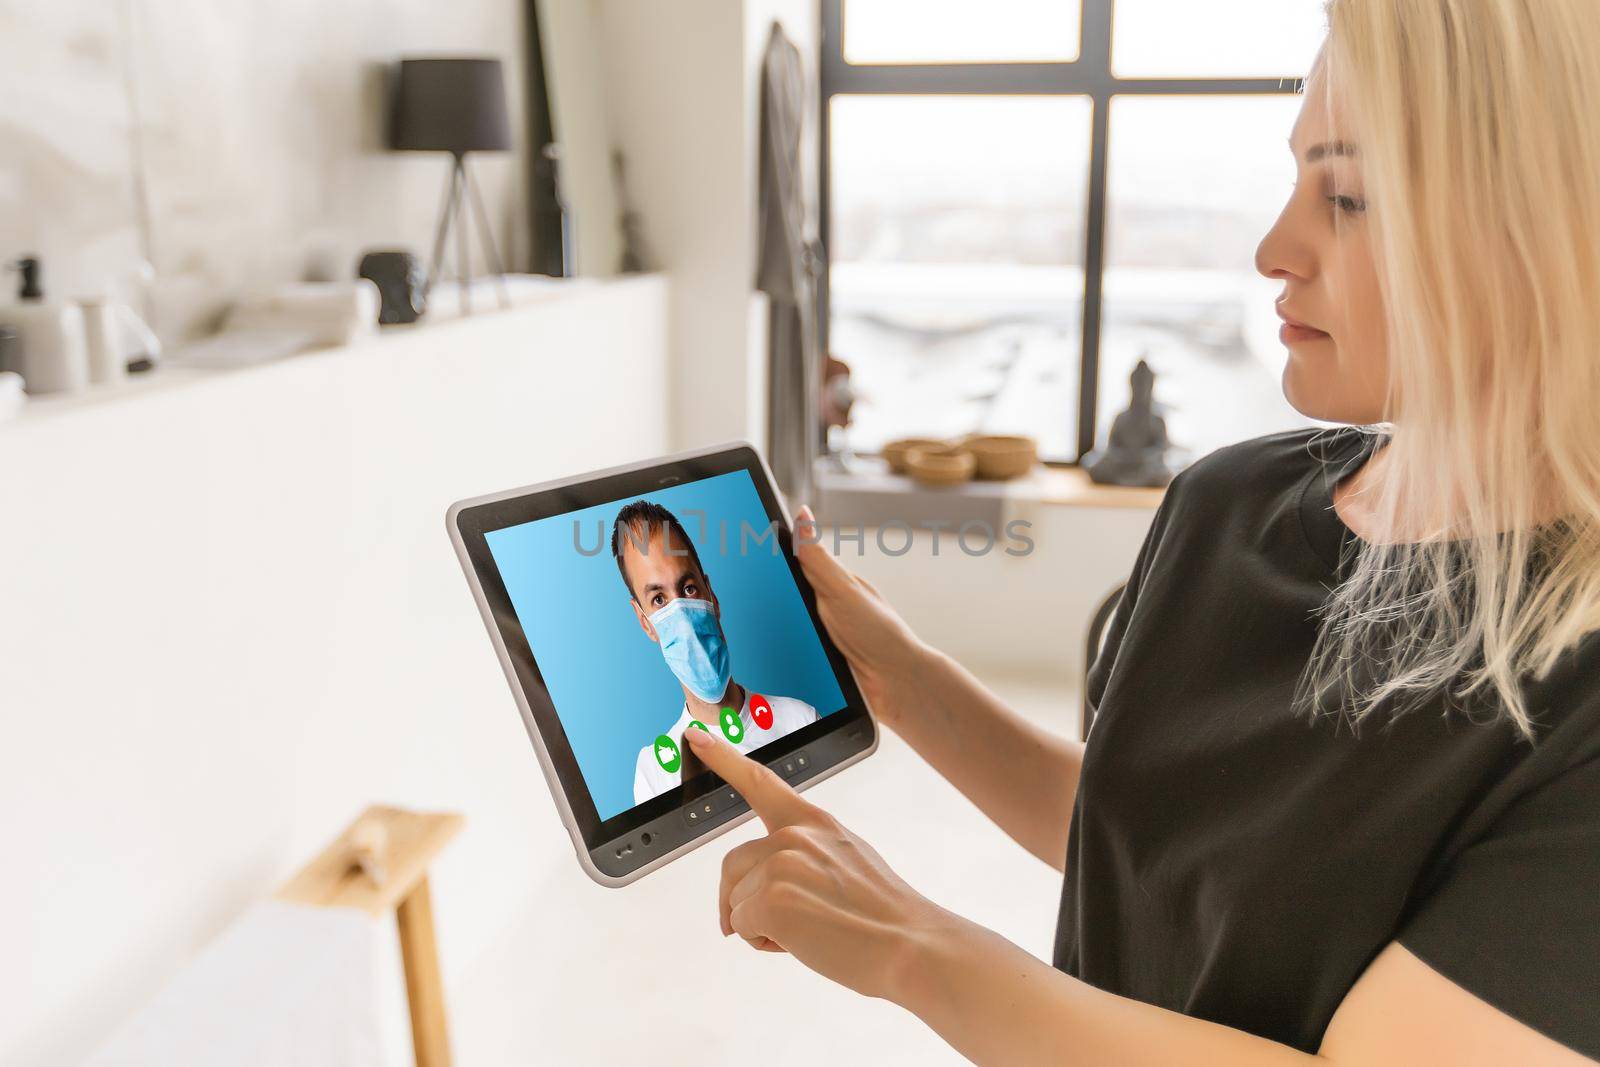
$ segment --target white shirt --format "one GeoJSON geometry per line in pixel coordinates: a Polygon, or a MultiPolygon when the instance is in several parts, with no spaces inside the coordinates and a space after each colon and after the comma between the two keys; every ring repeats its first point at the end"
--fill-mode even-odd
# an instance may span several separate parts
{"type": "MultiPolygon", "coordinates": [[[[742,737],[734,746],[741,752],[746,753],[817,720],[818,714],[812,706],[798,699],[758,694],[746,689],[744,702],[740,710],[742,737]],[[764,728],[759,722],[766,717],[764,710],[760,715],[752,713],[752,704],[763,701],[771,712],[771,723],[764,728]]],[[[666,771],[658,759],[654,739],[641,750],[637,758],[633,800],[638,804],[678,786],[682,781],[683,734],[693,720],[686,703],[678,719],[666,734],[678,747],[678,768],[671,772],[666,771]]],[[[705,722],[710,731],[728,740],[719,722],[705,722]]]]}

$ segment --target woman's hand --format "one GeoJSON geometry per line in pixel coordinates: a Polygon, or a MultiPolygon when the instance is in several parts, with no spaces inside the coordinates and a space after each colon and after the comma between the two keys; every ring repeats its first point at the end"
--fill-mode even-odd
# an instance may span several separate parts
{"type": "MultiPolygon", "coordinates": [[[[796,554],[816,595],[820,618],[850,665],[876,720],[890,727],[938,771],[1025,848],[1058,870],[1064,869],[1068,834],[1083,748],[1011,710],[970,673],[953,660],[922,642],[868,582],[848,571],[817,542],[814,516],[802,507],[795,525],[796,554]]],[[[974,611],[1005,609],[999,603],[973,606],[974,611]]]]}
{"type": "Polygon", "coordinates": [[[810,968],[867,996],[894,998],[913,946],[922,935],[944,927],[955,918],[908,887],[875,851],[826,812],[803,799],[776,774],[705,731],[691,730],[685,735],[693,750],[749,803],[768,828],[767,836],[732,849],[724,859],[719,902],[723,935],[738,934],[759,950],[788,952],[810,968]]]}
{"type": "Polygon", "coordinates": [[[720,895],[723,929],[766,951],[786,951],[814,970],[863,994],[889,999],[912,1012],[973,1063],[1016,1065],[1186,1064],[1237,1067],[1353,1067],[1380,1063],[1525,1064],[1535,1067],[1563,1067],[1593,1062],[1475,997],[1393,942],[1372,963],[1336,1011],[1316,1055],[1256,1035],[1098,989],[1053,968],[1000,936],[939,908],[908,887],[869,846],[795,792],[774,773],[703,730],[689,730],[689,743],[708,765],[739,791],[766,824],[769,836],[735,848],[725,857],[720,895]]]}
{"type": "Polygon", "coordinates": [[[918,673],[917,664],[929,651],[906,623],[869,582],[845,569],[818,541],[815,518],[808,506],[800,509],[795,526],[796,555],[817,597],[818,611],[829,635],[848,661],[875,716],[886,724],[897,728],[908,704],[914,701],[912,689],[918,673]]]}

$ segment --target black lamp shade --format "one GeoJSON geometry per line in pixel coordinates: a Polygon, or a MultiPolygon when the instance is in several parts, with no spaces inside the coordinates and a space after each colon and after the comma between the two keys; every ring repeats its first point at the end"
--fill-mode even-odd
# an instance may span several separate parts
{"type": "Polygon", "coordinates": [[[400,61],[395,96],[393,146],[397,150],[444,151],[459,155],[466,152],[508,150],[511,146],[502,64],[497,58],[452,57],[404,59],[400,61]]]}

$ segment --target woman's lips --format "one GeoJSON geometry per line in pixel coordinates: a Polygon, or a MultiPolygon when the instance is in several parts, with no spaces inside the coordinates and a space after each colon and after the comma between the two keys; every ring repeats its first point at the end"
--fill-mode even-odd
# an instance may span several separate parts
{"type": "Polygon", "coordinates": [[[1330,336],[1325,332],[1301,325],[1285,322],[1280,328],[1279,335],[1280,343],[1287,345],[1294,343],[1328,338],[1330,336]]]}
{"type": "Polygon", "coordinates": [[[1283,324],[1280,328],[1279,335],[1280,342],[1286,345],[1291,343],[1307,341],[1325,338],[1329,336],[1326,332],[1314,328],[1286,314],[1280,306],[1276,308],[1279,317],[1283,320],[1283,324]]]}

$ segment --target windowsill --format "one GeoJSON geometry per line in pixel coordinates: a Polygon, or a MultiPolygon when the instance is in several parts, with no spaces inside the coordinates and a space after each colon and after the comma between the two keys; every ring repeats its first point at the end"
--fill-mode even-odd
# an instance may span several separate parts
{"type": "Polygon", "coordinates": [[[957,523],[971,519],[998,523],[1016,505],[1135,509],[1153,511],[1162,501],[1164,489],[1098,485],[1079,467],[1037,467],[1023,478],[1002,482],[973,481],[950,487],[929,487],[907,477],[890,473],[882,460],[856,459],[849,470],[839,470],[826,460],[819,464],[816,486],[820,513],[827,521],[871,525],[894,519],[916,520],[922,516],[937,514],[939,518],[957,523]]]}

